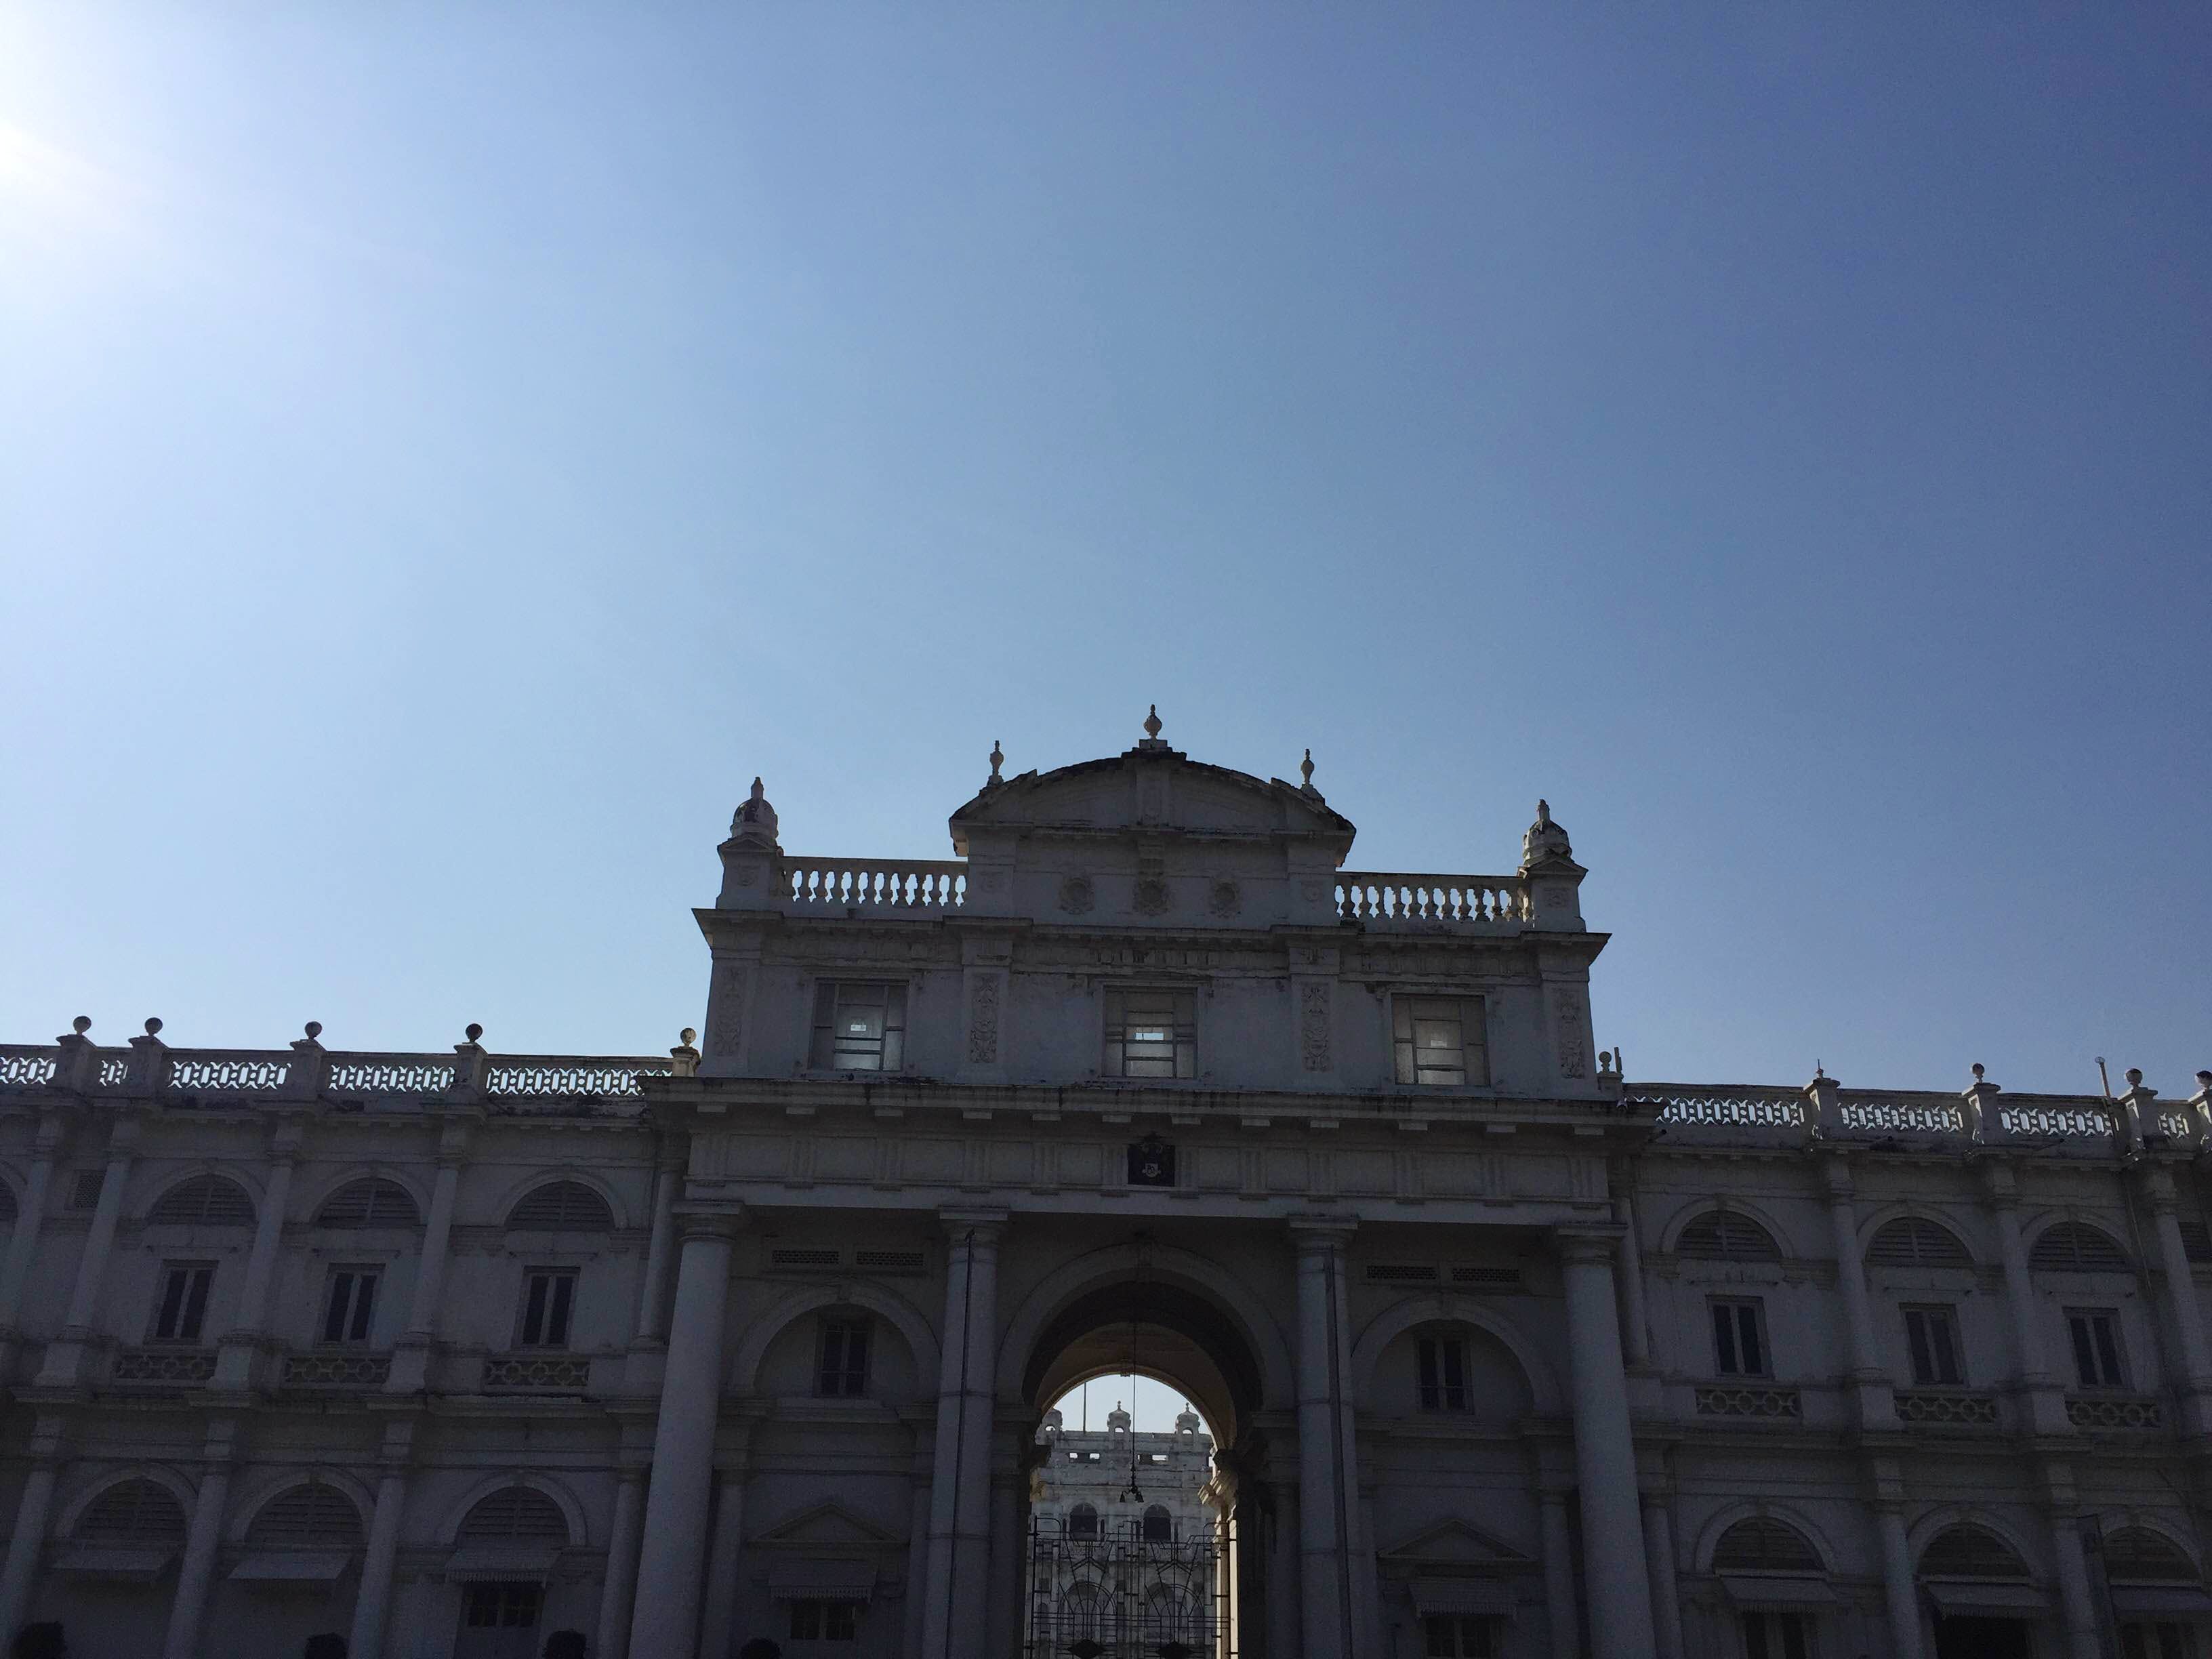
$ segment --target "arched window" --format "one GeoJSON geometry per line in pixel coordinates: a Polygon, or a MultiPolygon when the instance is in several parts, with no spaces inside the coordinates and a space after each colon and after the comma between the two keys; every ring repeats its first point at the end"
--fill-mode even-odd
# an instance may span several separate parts
{"type": "Polygon", "coordinates": [[[349,1551],[362,1547],[363,1528],[359,1510],[346,1492],[327,1484],[312,1483],[290,1488],[269,1499],[257,1513],[246,1536],[249,1547],[264,1551],[349,1551]]]}
{"type": "Polygon", "coordinates": [[[71,1533],[76,1541],[159,1547],[182,1547],[187,1526],[182,1505],[166,1487],[142,1478],[122,1481],[103,1492],[79,1517],[71,1533]]]}
{"type": "Polygon", "coordinates": [[[1147,1508],[1143,1516],[1141,1537],[1144,1542],[1173,1542],[1175,1536],[1174,1521],[1170,1512],[1164,1505],[1154,1504],[1147,1508]]]}
{"type": "Polygon", "coordinates": [[[313,1223],[319,1227],[353,1229],[405,1228],[421,1225],[421,1217],[412,1195],[398,1183],[381,1177],[368,1177],[347,1184],[325,1201],[313,1223]]]}
{"type": "Polygon", "coordinates": [[[459,1540],[467,1543],[527,1542],[566,1545],[569,1540],[567,1519],[557,1504],[542,1492],[526,1486],[511,1486],[489,1494],[471,1508],[459,1530],[459,1540]]]}
{"type": "Polygon", "coordinates": [[[2129,1265],[2124,1251],[2110,1235],[2084,1223],[2063,1222],[2050,1227],[2039,1236],[2030,1253],[2031,1268],[2045,1271],[2124,1271],[2129,1265]]]}
{"type": "Polygon", "coordinates": [[[533,1189],[515,1204],[507,1218],[507,1226],[511,1231],[589,1232],[612,1231],[615,1223],[609,1204],[599,1194],[582,1182],[568,1180],[553,1182],[533,1189]]]}
{"type": "Polygon", "coordinates": [[[1863,1257],[1869,1265],[1909,1267],[1960,1267],[1972,1265],[1972,1255],[1961,1240],[1946,1226],[1928,1218],[1907,1216],[1894,1219],[1880,1229],[1867,1246],[1863,1257]]]}
{"type": "Polygon", "coordinates": [[[2144,1528],[2128,1528],[2114,1532],[2105,1540],[2104,1553],[2106,1577],[2114,1583],[2197,1583],[2200,1577],[2194,1563],[2180,1547],[2162,1534],[2144,1528]]]}
{"type": "Polygon", "coordinates": [[[1097,1540],[1100,1534],[1098,1511],[1093,1507],[1086,1504],[1075,1505],[1068,1513],[1066,1529],[1069,1539],[1097,1540]]]}
{"type": "Polygon", "coordinates": [[[1811,1542],[1788,1523],[1765,1516],[1741,1521],[1728,1529],[1716,1544],[1711,1567],[1716,1572],[1761,1571],[1815,1574],[1825,1571],[1825,1565],[1811,1542]]]}
{"type": "Polygon", "coordinates": [[[1960,1523],[1947,1528],[1929,1543],[1921,1558],[1920,1572],[1925,1577],[2012,1580],[2029,1579],[2029,1570],[2009,1544],[1988,1528],[1972,1523],[1960,1523]]]}
{"type": "Polygon", "coordinates": [[[1696,1218],[1682,1229],[1674,1245],[1677,1256],[1692,1259],[1736,1261],[1770,1261],[1782,1260],[1782,1251],[1773,1237],[1755,1220],[1738,1212],[1716,1209],[1696,1218]]]}
{"type": "Polygon", "coordinates": [[[215,1174],[205,1174],[186,1181],[170,1189],[154,1206],[147,1219],[153,1224],[199,1226],[253,1226],[256,1218],[255,1205],[246,1189],[234,1181],[215,1174]]]}
{"type": "Polygon", "coordinates": [[[1103,1601],[1097,1586],[1089,1583],[1079,1583],[1069,1587],[1060,1600],[1059,1632],[1064,1650],[1073,1650],[1075,1644],[1086,1642],[1096,1644],[1102,1636],[1103,1601]]]}

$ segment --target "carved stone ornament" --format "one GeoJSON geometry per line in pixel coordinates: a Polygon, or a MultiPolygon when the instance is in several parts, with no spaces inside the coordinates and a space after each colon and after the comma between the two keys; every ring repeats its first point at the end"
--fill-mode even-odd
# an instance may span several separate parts
{"type": "Polygon", "coordinates": [[[997,1061],[999,1042],[1000,976],[997,973],[977,974],[973,981],[970,998],[969,1042],[969,1058],[971,1063],[990,1064],[997,1061]]]}
{"type": "Polygon", "coordinates": [[[1318,879],[1307,879],[1301,883],[1301,895],[1307,902],[1320,902],[1325,896],[1325,884],[1318,879]]]}
{"type": "Polygon", "coordinates": [[[1241,892],[1237,883],[1226,879],[1213,884],[1209,897],[1208,911],[1215,917],[1225,919],[1237,915],[1242,909],[1241,892]]]}
{"type": "Polygon", "coordinates": [[[1073,915],[1088,915],[1096,906],[1095,885],[1088,876],[1074,875],[1066,878],[1060,887],[1059,907],[1061,911],[1073,915]]]}
{"type": "Polygon", "coordinates": [[[1579,997],[1571,994],[1562,997],[1559,1006],[1559,1050],[1561,1075],[1569,1079],[1579,1079],[1586,1075],[1588,1065],[1586,1048],[1582,1032],[1583,1008],[1579,997]]]}
{"type": "Polygon", "coordinates": [[[1307,1072],[1325,1072],[1331,1069],[1331,988],[1328,982],[1316,981],[1302,985],[1300,998],[1300,1037],[1302,1064],[1307,1072]]]}
{"type": "Polygon", "coordinates": [[[1163,879],[1148,877],[1139,880],[1135,885],[1133,898],[1133,908],[1139,914],[1158,915],[1170,909],[1171,900],[1167,883],[1163,879]]]}
{"type": "Polygon", "coordinates": [[[1175,1183],[1175,1148],[1154,1133],[1129,1146],[1127,1156],[1127,1183],[1132,1186],[1173,1187],[1175,1183]]]}
{"type": "Polygon", "coordinates": [[[708,1028],[708,1053],[718,1056],[729,1056],[741,1049],[744,1034],[744,1006],[748,979],[744,970],[732,969],[723,977],[708,1028]]]}

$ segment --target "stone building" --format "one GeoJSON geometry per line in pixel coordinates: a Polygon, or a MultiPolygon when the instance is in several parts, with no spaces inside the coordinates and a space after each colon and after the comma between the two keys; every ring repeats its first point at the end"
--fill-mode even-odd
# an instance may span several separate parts
{"type": "Polygon", "coordinates": [[[1214,1648],[1249,1659],[1573,1655],[1683,1659],[2172,1659],[2204,1647],[2203,1458],[2212,1438],[2203,1152],[2212,1074],[2185,1100],[2017,1096],[1977,1075],[1961,1092],[1629,1083],[1594,1036],[1581,865],[1541,805],[1507,875],[1352,871],[1353,827],[1314,787],[1194,762],[1158,737],[1114,757],[988,782],[952,815],[949,861],[793,855],[757,784],[721,847],[704,1041],[658,1059],[494,1054],[473,1027],[451,1053],[383,1054],[326,1048],[318,1028],[273,1051],[172,1048],[159,1033],[0,1047],[1,1629],[59,1619],[79,1653],[276,1657],[337,1630],[358,1659],[535,1655],[553,1630],[580,1630],[601,1659],[726,1655],[761,1634],[792,1655],[1011,1656],[1024,1650],[1042,1413],[1072,1385],[1133,1367],[1183,1392],[1212,1428],[1214,1648]]]}

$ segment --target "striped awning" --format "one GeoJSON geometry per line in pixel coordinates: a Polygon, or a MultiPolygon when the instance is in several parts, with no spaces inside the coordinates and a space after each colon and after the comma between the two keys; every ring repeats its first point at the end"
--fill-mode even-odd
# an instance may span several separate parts
{"type": "Polygon", "coordinates": [[[448,1559],[445,1577],[451,1583],[526,1582],[544,1583],[549,1580],[560,1552],[558,1545],[470,1545],[456,1549],[448,1559]]]}
{"type": "Polygon", "coordinates": [[[169,1548],[96,1545],[77,1545],[64,1547],[52,1562],[51,1571],[58,1574],[125,1582],[151,1583],[161,1577],[177,1553],[169,1548]]]}
{"type": "Polygon", "coordinates": [[[1513,1618],[1516,1612],[1515,1598],[1510,1587],[1487,1578],[1429,1577],[1413,1579],[1409,1591],[1416,1611],[1422,1615],[1445,1614],[1513,1618]]]}
{"type": "Polygon", "coordinates": [[[1924,1589],[1943,1614],[1984,1614],[2031,1616],[2048,1612],[2048,1597],[2031,1585],[2014,1582],[1991,1582],[1941,1581],[1924,1583],[1924,1589]]]}
{"type": "Polygon", "coordinates": [[[332,1583],[343,1576],[352,1559],[350,1552],[276,1551],[248,1555],[227,1575],[230,1581],[252,1583],[295,1584],[332,1583]]]}
{"type": "Polygon", "coordinates": [[[2198,1585],[2135,1585],[2114,1584],[2110,1595],[2115,1613],[2123,1618],[2199,1617],[2212,1616],[2212,1598],[2198,1585]]]}
{"type": "Polygon", "coordinates": [[[872,1562],[847,1559],[800,1559],[778,1561],[770,1567],[769,1576],[772,1597],[778,1599],[812,1599],[869,1601],[873,1595],[878,1570],[872,1562]]]}
{"type": "Polygon", "coordinates": [[[1836,1604],[1836,1593],[1824,1578],[1803,1575],[1755,1574],[1720,1574],[1722,1584],[1734,1605],[1744,1610],[1816,1610],[1836,1604]]]}

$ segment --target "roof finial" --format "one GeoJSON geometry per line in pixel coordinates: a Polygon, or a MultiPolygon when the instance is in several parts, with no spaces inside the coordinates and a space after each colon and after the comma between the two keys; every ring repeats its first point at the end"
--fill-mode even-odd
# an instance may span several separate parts
{"type": "Polygon", "coordinates": [[[1310,746],[1305,748],[1300,769],[1302,775],[1303,784],[1305,788],[1310,789],[1312,786],[1311,781],[1315,768],[1312,758],[1310,746]]]}
{"type": "Polygon", "coordinates": [[[986,787],[994,787],[1003,782],[1001,769],[1005,757],[998,739],[994,738],[993,749],[988,757],[991,769],[986,787]]]}
{"type": "Polygon", "coordinates": [[[1149,738],[1157,740],[1164,726],[1158,714],[1156,703],[1151,705],[1148,715],[1144,723],[1144,728],[1149,738]]]}

